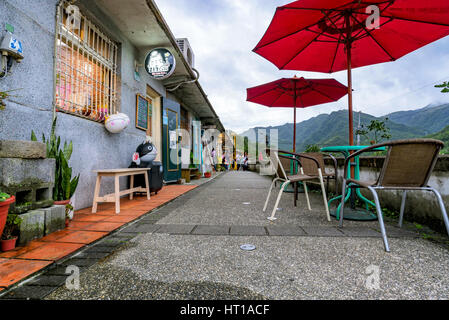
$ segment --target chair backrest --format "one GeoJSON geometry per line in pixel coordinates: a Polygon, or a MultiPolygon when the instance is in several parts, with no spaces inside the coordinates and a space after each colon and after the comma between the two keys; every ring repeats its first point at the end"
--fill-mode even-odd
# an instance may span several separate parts
{"type": "Polygon", "coordinates": [[[430,139],[412,139],[408,140],[399,140],[384,144],[389,147],[385,161],[377,182],[378,186],[391,187],[426,187],[438,157],[440,150],[444,147],[444,143],[438,140],[430,139]]]}
{"type": "MultiPolygon", "coordinates": [[[[308,159],[304,157],[300,157],[301,166],[305,175],[315,176],[318,175],[318,167],[315,161],[308,159]]],[[[319,163],[321,168],[325,169],[324,161],[324,157],[322,153],[315,152],[311,153],[301,153],[300,156],[303,155],[314,158],[319,163]]]]}
{"type": "Polygon", "coordinates": [[[289,172],[289,168],[287,171],[285,169],[290,167],[284,167],[286,164],[284,160],[290,161],[287,159],[280,159],[278,155],[278,151],[272,149],[269,151],[270,161],[273,167],[276,172],[277,177],[282,179],[287,180],[287,172],[289,172]]]}

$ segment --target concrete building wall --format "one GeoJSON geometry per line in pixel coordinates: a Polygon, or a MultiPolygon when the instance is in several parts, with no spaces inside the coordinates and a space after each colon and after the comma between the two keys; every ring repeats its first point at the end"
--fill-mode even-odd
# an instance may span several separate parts
{"type": "MultiPolygon", "coordinates": [[[[53,85],[55,22],[57,0],[1,0],[0,5],[0,26],[10,22],[15,28],[15,34],[23,42],[25,58],[21,64],[15,64],[12,75],[0,80],[0,90],[22,89],[16,93],[19,97],[8,100],[6,109],[0,112],[0,139],[9,140],[29,140],[31,131],[34,130],[39,140],[43,133],[48,136],[51,128],[54,90],[53,85]]],[[[74,174],[81,174],[80,182],[74,197],[75,209],[91,206],[96,175],[91,170],[113,168],[128,167],[131,162],[131,157],[136,148],[146,137],[145,132],[135,127],[135,116],[136,94],[146,95],[147,83],[163,97],[166,92],[161,83],[151,79],[145,73],[144,68],[140,70],[141,81],[134,80],[134,61],[142,62],[146,52],[135,47],[123,36],[117,27],[91,0],[77,1],[83,13],[95,20],[119,45],[119,75],[121,79],[121,92],[120,105],[121,111],[130,117],[131,122],[127,129],[119,134],[111,134],[105,129],[103,124],[59,112],[56,133],[61,139],[73,141],[73,154],[70,162],[74,174]]],[[[112,180],[104,179],[102,192],[113,192],[112,180]]],[[[158,150],[162,150],[161,145],[156,145],[158,150]]],[[[160,136],[155,142],[161,143],[160,136]]],[[[123,180],[122,187],[127,183],[123,180]]],[[[5,35],[3,30],[0,35],[5,35]]]]}

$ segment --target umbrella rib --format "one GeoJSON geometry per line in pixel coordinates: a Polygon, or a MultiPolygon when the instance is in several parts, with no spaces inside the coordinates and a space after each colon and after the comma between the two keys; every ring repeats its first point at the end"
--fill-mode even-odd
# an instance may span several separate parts
{"type": "Polygon", "coordinates": [[[281,37],[271,41],[267,43],[260,46],[257,46],[252,50],[255,51],[264,47],[272,44],[285,38],[289,37],[293,35],[309,28],[317,24],[316,22],[303,28],[282,36],[281,37]]]}
{"type": "MultiPolygon", "coordinates": [[[[247,98],[249,99],[253,99],[261,96],[269,92],[270,91],[275,90],[272,88],[270,88],[265,91],[254,96],[250,97],[247,98]]],[[[250,100],[249,102],[251,102],[250,100]]]]}
{"type": "MultiPolygon", "coordinates": [[[[430,22],[413,19],[397,17],[389,15],[381,15],[381,17],[386,18],[388,18],[394,20],[400,20],[412,22],[428,24],[436,25],[441,26],[449,27],[449,23],[445,24],[446,23],[436,22],[430,22]]],[[[370,16],[370,14],[363,12],[357,12],[357,14],[370,16]]]]}
{"type": "Polygon", "coordinates": [[[284,93],[285,92],[281,92],[279,96],[270,104],[270,107],[274,107],[275,102],[281,98],[284,93]]]}
{"type": "Polygon", "coordinates": [[[321,91],[318,90],[312,87],[311,88],[312,90],[321,94],[326,97],[335,102],[339,100],[337,100],[329,96],[321,91]]]}
{"type": "Polygon", "coordinates": [[[340,41],[342,36],[340,33],[339,39],[337,43],[337,44],[334,56],[332,62],[330,69],[330,73],[332,72],[334,64],[335,64],[336,57],[338,53],[338,49],[340,45],[340,41]]]}
{"type": "Polygon", "coordinates": [[[351,15],[351,16],[354,20],[362,25],[362,27],[366,32],[375,42],[392,60],[393,61],[397,60],[384,48],[365,26],[352,14],[351,15]]]}
{"type": "Polygon", "coordinates": [[[278,69],[282,69],[293,60],[306,49],[307,49],[309,45],[310,45],[319,37],[325,32],[323,31],[319,34],[313,39],[305,46],[298,52],[296,54],[295,53],[291,59],[290,59],[283,65],[278,69]]]}

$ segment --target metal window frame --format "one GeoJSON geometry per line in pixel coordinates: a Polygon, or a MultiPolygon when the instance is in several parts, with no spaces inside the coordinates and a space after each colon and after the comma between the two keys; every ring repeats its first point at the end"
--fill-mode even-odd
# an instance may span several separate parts
{"type": "Polygon", "coordinates": [[[117,87],[118,81],[118,45],[109,38],[91,19],[79,12],[75,30],[68,22],[69,18],[65,9],[70,5],[68,1],[63,0],[57,8],[56,30],[55,37],[55,89],[54,94],[55,110],[98,122],[103,122],[107,116],[119,112],[118,93],[117,87]],[[66,90],[70,92],[68,98],[66,90]]]}

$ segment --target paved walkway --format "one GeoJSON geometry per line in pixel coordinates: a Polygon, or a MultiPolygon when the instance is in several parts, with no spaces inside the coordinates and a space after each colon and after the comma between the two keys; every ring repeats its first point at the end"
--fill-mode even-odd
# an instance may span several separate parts
{"type": "Polygon", "coordinates": [[[114,204],[108,203],[99,205],[97,214],[91,214],[91,208],[80,210],[76,212],[72,221],[66,229],[58,231],[39,239],[32,241],[25,246],[19,247],[11,251],[0,253],[0,292],[31,276],[36,273],[56,264],[62,259],[93,243],[152,210],[195,188],[196,186],[181,185],[166,186],[156,195],[152,196],[150,201],[143,197],[136,197],[131,202],[127,197],[121,200],[121,211],[119,215],[115,214],[114,204]]]}
{"type": "MultiPolygon", "coordinates": [[[[282,209],[278,213],[278,220],[271,222],[265,219],[270,214],[261,212],[271,179],[248,172],[230,172],[191,191],[107,238],[86,249],[80,254],[58,264],[56,268],[30,281],[7,296],[11,298],[83,299],[381,299],[449,299],[449,253],[447,249],[418,237],[416,233],[391,226],[387,227],[392,253],[385,253],[376,222],[345,222],[344,229],[338,229],[336,221],[327,222],[320,193],[311,193],[312,212],[306,209],[304,194],[300,194],[297,209],[293,205],[293,194],[285,194],[281,202],[282,209]],[[67,266],[77,266],[81,272],[79,290],[71,290],[65,286],[67,266]],[[255,251],[242,251],[240,245],[249,243],[255,245],[255,251]]],[[[273,195],[269,207],[275,204],[273,195]]]]}

